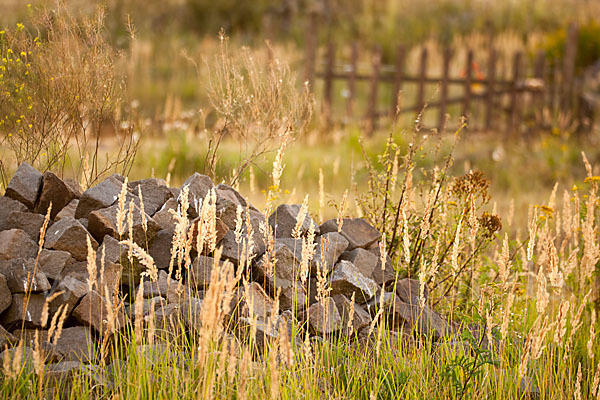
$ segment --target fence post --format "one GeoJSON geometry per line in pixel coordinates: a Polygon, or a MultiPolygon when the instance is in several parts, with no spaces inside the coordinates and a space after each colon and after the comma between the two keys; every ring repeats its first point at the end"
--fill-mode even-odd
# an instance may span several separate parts
{"type": "Polygon", "coordinates": [[[348,79],[348,88],[347,111],[347,115],[348,119],[351,119],[353,115],[353,111],[355,92],[355,84],[357,72],[358,50],[358,43],[353,41],[351,51],[351,60],[350,69],[348,79]]]}
{"type": "Polygon", "coordinates": [[[539,90],[532,95],[533,99],[532,103],[535,116],[535,123],[543,122],[543,112],[546,95],[548,89],[547,85],[548,83],[546,65],[546,56],[544,50],[539,50],[536,56],[534,67],[534,78],[537,79],[542,86],[539,90]]]}
{"type": "Polygon", "coordinates": [[[571,23],[569,26],[565,43],[563,66],[562,89],[561,93],[562,97],[561,108],[563,112],[568,112],[573,105],[573,88],[575,72],[575,65],[577,53],[578,32],[578,28],[575,23],[571,23]]]}
{"type": "Polygon", "coordinates": [[[372,74],[370,82],[370,90],[367,111],[367,121],[366,136],[371,137],[376,128],[377,120],[377,107],[378,85],[380,71],[381,55],[381,50],[376,47],[372,60],[372,74]]]}
{"type": "Polygon", "coordinates": [[[489,51],[488,60],[488,68],[487,66],[488,74],[487,80],[486,103],[485,126],[487,131],[492,130],[494,113],[495,109],[494,105],[495,93],[496,67],[497,59],[497,55],[496,51],[494,47],[490,47],[489,51]]]}
{"type": "Polygon", "coordinates": [[[424,97],[425,95],[425,85],[427,66],[428,52],[427,48],[423,47],[421,53],[418,82],[417,95],[417,103],[416,101],[417,109],[417,117],[424,111],[423,109],[425,105],[424,97]]]}
{"type": "Polygon", "coordinates": [[[445,48],[443,52],[443,65],[442,78],[440,92],[440,103],[438,123],[438,132],[442,132],[444,130],[446,122],[447,99],[448,95],[448,84],[449,66],[452,53],[450,48],[445,48]]]}
{"type": "Polygon", "coordinates": [[[555,113],[557,106],[557,97],[559,73],[558,68],[558,60],[554,59],[552,63],[548,73],[549,77],[548,79],[549,81],[547,105],[551,114],[555,113]]]}
{"type": "Polygon", "coordinates": [[[314,79],[315,70],[316,52],[318,36],[318,13],[313,11],[309,14],[306,31],[305,46],[305,61],[304,80],[310,84],[311,90],[314,79]]]}
{"type": "Polygon", "coordinates": [[[521,72],[521,63],[522,53],[518,52],[514,54],[513,65],[513,73],[511,85],[510,100],[510,112],[508,116],[507,130],[509,135],[513,135],[515,130],[519,130],[521,119],[521,109],[519,105],[519,83],[521,72]]]}
{"type": "Polygon", "coordinates": [[[473,51],[470,49],[468,49],[467,53],[465,73],[465,79],[464,84],[465,92],[463,100],[463,104],[462,115],[467,118],[467,123],[470,123],[469,118],[471,102],[472,90],[473,59],[474,59],[473,51]]]}
{"type": "Polygon", "coordinates": [[[400,92],[402,88],[403,80],[405,58],[406,50],[404,46],[401,45],[397,47],[396,60],[394,82],[392,103],[391,114],[393,118],[396,118],[398,112],[398,108],[400,105],[399,100],[400,92]]]}
{"type": "Polygon", "coordinates": [[[331,41],[327,48],[326,62],[324,78],[325,79],[324,86],[324,97],[323,110],[327,128],[328,129],[332,126],[332,112],[333,90],[333,77],[335,58],[335,46],[331,41]]]}

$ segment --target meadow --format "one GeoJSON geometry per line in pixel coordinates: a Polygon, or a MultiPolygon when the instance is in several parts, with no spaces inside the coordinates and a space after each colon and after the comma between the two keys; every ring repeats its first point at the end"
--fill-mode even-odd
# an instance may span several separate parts
{"type": "MultiPolygon", "coordinates": [[[[379,294],[374,297],[370,323],[355,332],[353,310],[341,329],[318,335],[309,327],[308,302],[292,310],[292,328],[279,330],[279,293],[271,293],[273,309],[265,321],[250,304],[244,330],[232,315],[236,293],[248,293],[252,280],[252,254],[245,254],[237,265],[215,263],[211,283],[200,294],[202,307],[192,328],[186,319],[161,320],[166,304],[141,307],[148,285],[120,285],[110,297],[108,329],[94,335],[95,355],[64,380],[46,363],[38,335],[32,345],[26,343],[24,329],[15,329],[1,361],[0,394],[7,398],[156,398],[459,399],[477,397],[493,399],[600,399],[600,345],[597,338],[600,294],[599,265],[600,159],[598,127],[580,133],[566,115],[549,115],[548,127],[524,137],[507,136],[504,132],[472,132],[467,125],[441,132],[421,128],[411,117],[384,122],[372,137],[364,137],[361,121],[343,122],[324,128],[319,97],[302,82],[303,11],[297,11],[285,31],[273,26],[281,15],[268,1],[259,1],[251,11],[224,3],[173,0],[146,6],[136,2],[108,1],[103,12],[76,4],[8,4],[9,12],[0,17],[0,184],[3,194],[21,161],[77,181],[85,191],[117,172],[132,182],[148,178],[163,179],[167,187],[180,188],[195,171],[231,186],[267,217],[281,204],[299,204],[306,212],[296,223],[301,226],[308,215],[319,225],[331,219],[364,218],[383,235],[378,247],[383,265],[388,255],[395,279],[382,287],[394,294],[401,279],[412,278],[419,288],[419,303],[452,321],[457,330],[440,338],[428,332],[403,331],[379,294]],[[118,328],[118,304],[131,305],[131,320],[118,328]]],[[[331,18],[342,18],[346,23],[331,24],[321,36],[355,37],[366,43],[387,43],[398,36],[439,49],[442,43],[470,43],[484,51],[483,39],[491,25],[508,49],[536,50],[550,46],[568,22],[589,23],[597,5],[589,0],[489,2],[446,0],[427,3],[408,1],[354,1],[347,7],[332,1],[331,18]]],[[[210,241],[217,234],[209,196],[206,201],[206,231],[199,235],[181,210],[172,213],[175,227],[171,264],[189,270],[193,253],[186,241],[212,246],[209,253],[219,260],[220,249],[210,241]]],[[[147,269],[141,283],[158,280],[153,259],[120,229],[119,236],[147,269]]],[[[49,336],[74,322],[57,313],[41,327],[49,336]]],[[[317,303],[328,299],[327,277],[317,273],[317,303]]],[[[127,220],[126,180],[118,200],[121,222],[127,220]]],[[[312,246],[303,246],[299,269],[315,255],[312,246]]],[[[194,289],[169,267],[170,277],[190,293],[194,289]]],[[[96,269],[96,255],[89,250],[87,271],[96,269]]],[[[38,238],[41,252],[51,211],[38,238]]],[[[268,230],[260,233],[266,243],[275,241],[268,230]]],[[[239,231],[252,229],[239,215],[239,231]]],[[[310,232],[296,237],[308,243],[310,232]]],[[[179,207],[192,207],[186,197],[179,207]]]]}

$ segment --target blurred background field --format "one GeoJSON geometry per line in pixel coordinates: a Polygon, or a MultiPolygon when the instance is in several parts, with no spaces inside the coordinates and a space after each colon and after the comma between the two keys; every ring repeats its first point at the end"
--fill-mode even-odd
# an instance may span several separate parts
{"type": "MultiPolygon", "coordinates": [[[[600,307],[598,217],[600,169],[600,2],[596,0],[116,0],[93,1],[77,0],[0,1],[0,194],[21,162],[79,181],[85,191],[116,171],[132,181],[156,176],[179,188],[194,172],[209,175],[215,183],[229,183],[268,216],[280,203],[308,204],[308,211],[318,223],[337,217],[364,217],[384,235],[397,277],[419,277],[420,290],[428,289],[438,300],[431,306],[478,328],[480,338],[461,338],[481,348],[485,330],[490,344],[500,327],[502,340],[497,363],[484,352],[472,357],[452,356],[437,364],[438,356],[426,342],[401,363],[402,352],[384,350],[385,359],[349,355],[349,348],[330,347],[332,358],[309,359],[286,371],[275,358],[266,364],[240,362],[240,367],[257,366],[249,394],[265,399],[268,386],[291,397],[304,390],[309,398],[366,398],[367,390],[372,398],[423,397],[423,387],[445,398],[465,398],[466,393],[492,398],[523,398],[523,386],[507,388],[494,371],[495,364],[537,383],[544,398],[583,398],[600,394],[596,312],[600,307]],[[567,310],[571,326],[565,340],[567,310]]],[[[212,390],[206,379],[167,365],[151,370],[135,362],[118,390],[134,397],[147,390],[198,398],[197,387],[212,390]],[[174,372],[173,385],[153,385],[145,374],[156,373],[160,382],[174,372]]],[[[244,390],[218,376],[221,397],[241,398],[244,390]]],[[[194,365],[207,374],[225,365],[218,354],[211,365],[194,365]]],[[[194,345],[170,343],[178,351],[196,351],[194,345]]],[[[0,392],[10,392],[11,385],[0,385],[0,392]]],[[[95,389],[80,387],[79,392],[92,393],[95,389]]],[[[15,380],[24,393],[29,387],[15,380]]]]}
{"type": "MultiPolygon", "coordinates": [[[[449,69],[454,74],[464,74],[464,48],[472,49],[478,68],[484,69],[491,36],[501,56],[521,51],[530,62],[538,51],[544,51],[550,60],[560,60],[569,23],[577,23],[581,29],[576,68],[579,73],[600,57],[600,24],[592,17],[600,15],[600,4],[587,0],[525,0],[521,1],[445,0],[425,3],[417,0],[387,1],[363,0],[341,1],[263,0],[250,2],[189,0],[137,1],[111,0],[99,2],[70,0],[61,5],[77,16],[92,16],[100,5],[105,11],[102,34],[119,57],[114,67],[126,86],[114,121],[103,125],[101,149],[108,153],[116,150],[114,135],[125,131],[142,141],[130,171],[133,180],[152,173],[158,177],[170,176],[172,183],[182,183],[193,171],[205,171],[209,142],[222,119],[210,99],[211,68],[220,53],[219,31],[223,27],[231,54],[236,55],[242,46],[248,46],[260,64],[278,60],[287,65],[300,91],[304,79],[305,49],[311,15],[318,15],[320,22],[317,36],[317,67],[321,66],[326,43],[357,43],[362,50],[358,65],[371,68],[367,51],[375,46],[380,47],[383,64],[393,64],[397,44],[407,46],[406,70],[416,73],[421,48],[429,49],[429,67],[433,75],[441,75],[442,51],[447,45],[457,50],[449,69]]],[[[564,189],[580,183],[584,177],[580,153],[584,148],[592,163],[597,160],[598,127],[580,131],[568,115],[548,115],[547,126],[525,135],[511,135],[500,129],[489,132],[470,132],[469,127],[461,132],[452,169],[457,175],[474,168],[483,170],[492,182],[491,190],[500,207],[506,208],[513,198],[517,210],[526,204],[544,202],[557,181],[564,189]]],[[[322,81],[315,81],[312,88],[316,102],[309,126],[287,147],[282,185],[288,200],[299,202],[309,192],[312,202],[318,202],[319,170],[323,173],[325,192],[332,201],[339,202],[346,188],[364,188],[367,176],[359,139],[366,132],[362,121],[339,120],[327,127],[322,112],[322,81]]],[[[363,139],[366,152],[372,160],[382,152],[390,129],[400,146],[408,146],[415,129],[414,115],[406,114],[392,128],[389,119],[382,120],[374,136],[363,139]]],[[[271,166],[277,150],[276,145],[252,161],[253,181],[247,169],[239,185],[260,205],[271,180],[271,166]]],[[[226,134],[219,150],[219,161],[216,167],[217,180],[229,181],[232,169],[244,158],[239,138],[226,134]]],[[[40,5],[59,6],[51,1],[25,3],[15,0],[4,0],[0,24],[8,29],[28,20],[40,5]]],[[[449,127],[443,135],[446,148],[454,139],[454,126],[460,125],[461,107],[448,106],[449,127]]],[[[355,108],[363,110],[368,96],[367,83],[358,83],[355,108]]],[[[332,90],[338,108],[344,109],[345,85],[337,82],[332,90]]],[[[394,95],[388,86],[379,91],[379,103],[391,102],[394,95]]],[[[439,87],[429,85],[425,94],[426,101],[435,101],[439,96],[439,87]]],[[[76,175],[80,160],[74,155],[65,174],[76,175]]],[[[408,98],[417,88],[406,83],[402,92],[408,98]]],[[[510,57],[498,67],[510,71],[510,57]]],[[[13,163],[4,162],[7,174],[17,166],[13,163]]],[[[435,160],[424,159],[422,167],[431,166],[435,160]]],[[[479,117],[486,111],[480,107],[472,112],[479,117]]],[[[438,138],[427,141],[435,151],[438,138]]],[[[436,135],[428,130],[421,130],[418,135],[436,135]]],[[[347,59],[347,50],[340,49],[340,57],[347,59]]]]}

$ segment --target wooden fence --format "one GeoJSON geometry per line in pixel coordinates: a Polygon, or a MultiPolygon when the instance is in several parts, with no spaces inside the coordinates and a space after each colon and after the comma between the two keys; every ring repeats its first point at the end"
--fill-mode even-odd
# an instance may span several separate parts
{"type": "Polygon", "coordinates": [[[322,80],[322,90],[315,94],[320,98],[326,124],[330,126],[342,117],[346,120],[364,119],[366,135],[373,135],[381,118],[395,118],[402,113],[413,113],[418,120],[423,120],[425,112],[431,118],[432,111],[437,109],[437,121],[429,124],[441,130],[447,127],[447,115],[449,107],[467,118],[469,131],[504,131],[511,134],[534,130],[547,125],[548,112],[574,116],[577,105],[578,95],[574,89],[575,77],[575,65],[578,28],[573,24],[568,29],[563,60],[559,62],[548,63],[544,53],[540,52],[531,60],[519,51],[512,56],[510,76],[499,75],[499,51],[490,45],[486,59],[485,72],[475,71],[474,52],[466,48],[463,72],[457,77],[450,76],[450,66],[453,55],[452,48],[443,50],[441,70],[441,76],[434,76],[428,73],[429,52],[425,47],[421,50],[416,72],[411,75],[405,72],[408,48],[401,45],[397,47],[394,65],[382,65],[381,50],[374,48],[365,58],[370,59],[370,69],[366,73],[358,69],[359,47],[355,42],[347,52],[351,55],[340,63],[336,58],[337,51],[335,43],[329,43],[324,50],[324,60],[319,63],[317,41],[317,16],[311,18],[307,33],[305,55],[305,79],[315,89],[317,80],[322,80]],[[334,84],[337,80],[345,82],[345,111],[342,115],[334,110],[334,91],[334,84]],[[366,108],[359,113],[356,107],[358,81],[367,83],[366,108]],[[407,105],[407,98],[402,88],[408,84],[416,85],[413,102],[407,105]],[[384,107],[379,94],[382,85],[391,86],[391,95],[384,107]],[[437,86],[435,99],[425,97],[431,85],[437,86]],[[460,95],[450,96],[450,87],[457,88],[461,86],[460,95]],[[402,98],[403,105],[399,107],[398,98],[402,98]],[[478,115],[473,115],[476,106],[478,115]]]}

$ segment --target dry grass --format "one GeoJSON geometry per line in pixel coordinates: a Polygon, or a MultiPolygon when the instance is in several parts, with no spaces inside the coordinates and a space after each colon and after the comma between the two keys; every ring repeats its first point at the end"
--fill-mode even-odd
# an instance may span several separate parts
{"type": "MultiPolygon", "coordinates": [[[[88,291],[97,291],[105,300],[106,327],[98,335],[96,358],[89,361],[94,365],[111,368],[115,381],[110,385],[99,384],[91,373],[76,373],[71,386],[61,388],[66,398],[311,398],[522,398],[521,383],[532,381],[540,391],[539,398],[592,398],[599,395],[597,309],[600,298],[597,265],[600,259],[598,186],[600,179],[584,154],[585,178],[577,188],[555,186],[547,200],[527,207],[528,219],[517,221],[514,202],[495,206],[487,176],[468,167],[462,176],[454,171],[456,141],[447,145],[443,135],[426,135],[418,130],[399,136],[390,133],[379,156],[373,157],[365,144],[363,161],[357,167],[344,165],[347,180],[327,208],[328,182],[338,180],[339,159],[328,164],[319,159],[309,184],[319,189],[305,195],[299,188],[296,194],[303,201],[293,236],[302,240],[302,258],[294,268],[303,284],[307,282],[314,253],[315,225],[303,234],[301,228],[308,215],[337,218],[339,231],[348,215],[363,215],[385,235],[379,245],[383,267],[389,254],[397,278],[408,276],[418,280],[422,310],[430,306],[462,324],[477,324],[478,336],[465,328],[459,336],[436,342],[429,337],[400,340],[384,310],[384,296],[380,296],[376,314],[368,330],[372,341],[365,346],[351,327],[355,309],[351,309],[347,329],[326,334],[324,343],[311,339],[306,321],[310,316],[295,312],[309,304],[292,306],[293,315],[301,321],[289,335],[285,329],[266,339],[262,355],[256,334],[275,332],[279,310],[279,291],[264,321],[251,293],[251,266],[256,257],[249,208],[237,207],[235,237],[242,259],[236,269],[230,262],[218,263],[223,250],[216,245],[216,195],[213,190],[202,201],[199,223],[192,226],[188,218],[189,190],[185,186],[180,193],[178,209],[171,212],[175,228],[171,249],[169,294],[181,297],[181,310],[194,310],[193,288],[186,284],[194,248],[216,257],[197,323],[186,325],[183,320],[196,317],[195,313],[166,321],[156,315],[166,309],[166,303],[152,303],[147,314],[143,315],[144,277],[155,283],[159,272],[146,249],[132,241],[133,203],[126,204],[127,179],[118,200],[117,226],[121,244],[129,247],[129,263],[135,259],[147,268],[135,292],[134,318],[122,327],[119,316],[125,301],[133,301],[103,283],[104,254],[98,266],[96,253],[88,242],[88,291]],[[238,311],[247,319],[249,327],[239,325],[230,316],[238,311]],[[242,310],[234,309],[240,290],[245,294],[242,310]],[[510,209],[508,218],[500,219],[498,208],[510,209]],[[473,351],[459,351],[465,345],[473,351]]],[[[214,141],[206,147],[205,168],[217,177],[218,154],[224,135],[230,135],[245,146],[235,167],[218,176],[239,185],[248,172],[253,195],[261,200],[267,215],[280,203],[295,198],[285,191],[286,176],[301,182],[300,168],[286,167],[292,138],[305,128],[313,104],[308,94],[296,91],[291,71],[280,61],[260,66],[249,49],[232,56],[224,40],[209,82],[213,105],[220,117],[215,132],[204,133],[214,141]],[[272,166],[260,185],[251,178],[259,157],[272,150],[275,155],[264,164],[272,166]]],[[[24,336],[12,352],[5,352],[0,392],[6,398],[52,397],[44,366],[44,348],[36,331],[32,350],[25,345],[24,336]]],[[[42,315],[49,339],[57,343],[68,315],[64,304],[50,317],[48,297],[42,315]]],[[[321,253],[316,270],[317,299],[323,310],[328,304],[327,266],[321,253]]],[[[275,267],[273,230],[264,224],[259,228],[267,247],[268,273],[275,267]]],[[[114,83],[113,65],[100,64],[104,75],[95,76],[114,83]]],[[[54,33],[59,39],[74,34],[68,19],[65,26],[54,33]]],[[[79,51],[90,50],[86,42],[67,41],[79,51]]],[[[88,185],[101,171],[91,163],[88,185]]],[[[41,250],[50,214],[49,209],[39,242],[41,250]]],[[[329,313],[320,312],[323,327],[330,326],[329,313]]],[[[110,95],[97,88],[101,103],[110,95]]],[[[58,51],[50,45],[46,58],[58,51]]],[[[82,108],[100,110],[97,103],[82,108]]],[[[175,168],[169,160],[168,175],[175,168]]],[[[52,70],[40,64],[44,74],[52,70]]],[[[60,64],[61,71],[74,67],[60,64]]],[[[329,244],[321,242],[322,252],[329,244]]]]}
{"type": "Polygon", "coordinates": [[[107,171],[118,170],[125,172],[130,168],[136,146],[131,134],[118,136],[120,140],[120,151],[111,155],[101,153],[100,135],[105,123],[115,122],[125,94],[123,76],[117,71],[122,56],[106,41],[104,27],[104,14],[100,9],[88,18],[77,19],[60,3],[54,8],[31,11],[27,20],[10,28],[3,29],[0,38],[1,69],[0,78],[0,142],[2,146],[1,174],[5,185],[7,173],[14,169],[13,160],[18,164],[25,161],[44,171],[52,169],[61,173],[72,168],[77,178],[81,179],[84,187],[88,187],[107,171]],[[69,160],[71,145],[75,150],[75,160],[69,160]],[[108,160],[99,160],[105,156],[108,160]]]}

